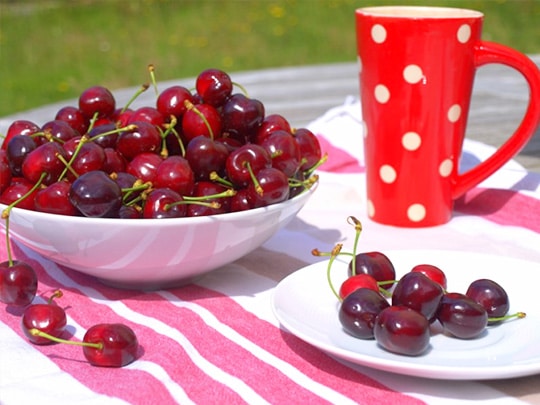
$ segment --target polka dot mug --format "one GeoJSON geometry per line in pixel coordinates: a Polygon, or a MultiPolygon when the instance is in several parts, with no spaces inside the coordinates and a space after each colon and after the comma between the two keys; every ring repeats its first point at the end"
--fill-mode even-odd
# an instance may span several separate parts
{"type": "Polygon", "coordinates": [[[453,201],[497,170],[517,153],[533,135],[540,119],[540,72],[534,63],[524,55],[505,46],[481,40],[483,14],[477,11],[452,8],[401,6],[385,6],[356,9],[356,19],[361,103],[364,123],[364,138],[367,181],[368,216],[376,222],[403,227],[421,227],[438,225],[448,222],[452,216],[453,201]],[[488,63],[502,63],[520,71],[530,86],[530,100],[522,122],[513,135],[488,159],[465,173],[459,173],[458,168],[465,132],[475,72],[478,67],[488,63]]]}

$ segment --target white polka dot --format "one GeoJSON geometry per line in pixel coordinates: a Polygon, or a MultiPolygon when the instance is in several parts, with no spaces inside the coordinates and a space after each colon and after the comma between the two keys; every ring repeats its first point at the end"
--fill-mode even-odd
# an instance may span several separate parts
{"type": "Polygon", "coordinates": [[[369,217],[374,217],[375,213],[375,208],[373,202],[370,200],[368,200],[367,203],[367,212],[369,217]]]}
{"type": "Polygon", "coordinates": [[[420,146],[422,141],[420,136],[418,133],[414,132],[408,132],[403,135],[402,140],[402,146],[407,150],[412,151],[417,150],[420,146]]]}
{"type": "Polygon", "coordinates": [[[375,98],[378,102],[383,104],[387,102],[388,101],[390,97],[390,93],[387,87],[381,84],[380,84],[375,87],[375,98]]]}
{"type": "Polygon", "coordinates": [[[411,65],[406,66],[403,72],[403,76],[406,82],[413,84],[417,83],[422,80],[423,77],[423,73],[421,68],[417,65],[415,65],[411,64],[411,65]]]}
{"type": "Polygon", "coordinates": [[[426,211],[425,207],[421,204],[416,203],[418,204],[412,204],[407,210],[407,216],[410,220],[414,222],[418,222],[424,219],[426,215],[426,211]]]}
{"type": "Polygon", "coordinates": [[[448,111],[447,117],[448,115],[448,120],[453,123],[457,122],[461,115],[461,107],[458,104],[452,105],[448,111]]]}
{"type": "Polygon", "coordinates": [[[379,175],[382,181],[386,183],[393,183],[396,179],[397,175],[396,171],[392,166],[388,165],[382,165],[379,170],[379,175]]]}
{"type": "Polygon", "coordinates": [[[459,28],[457,32],[457,38],[460,43],[467,43],[471,36],[471,28],[468,24],[464,24],[459,27],[459,28]]]}
{"type": "Polygon", "coordinates": [[[374,42],[379,44],[383,43],[386,39],[387,35],[386,29],[381,25],[380,24],[376,24],[372,27],[371,31],[371,35],[374,42]]]}
{"type": "Polygon", "coordinates": [[[444,159],[439,166],[439,174],[443,177],[447,177],[452,173],[453,167],[453,163],[451,159],[444,159]]]}

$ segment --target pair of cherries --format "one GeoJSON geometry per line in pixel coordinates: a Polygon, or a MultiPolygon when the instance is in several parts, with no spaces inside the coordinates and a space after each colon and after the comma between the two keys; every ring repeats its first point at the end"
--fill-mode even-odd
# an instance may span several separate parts
{"type": "Polygon", "coordinates": [[[82,346],[84,356],[91,365],[105,367],[122,367],[134,361],[138,354],[138,340],[133,330],[124,324],[114,323],[107,323],[97,324],[88,329],[83,338],[82,342],[62,339],[67,323],[67,317],[63,308],[55,303],[55,299],[63,296],[60,290],[55,291],[46,303],[32,303],[37,293],[38,281],[35,271],[29,264],[23,261],[11,259],[0,263],[0,302],[11,306],[26,307],[21,318],[21,326],[24,333],[31,342],[38,345],[48,344],[52,342],[65,343],[82,346]]]}

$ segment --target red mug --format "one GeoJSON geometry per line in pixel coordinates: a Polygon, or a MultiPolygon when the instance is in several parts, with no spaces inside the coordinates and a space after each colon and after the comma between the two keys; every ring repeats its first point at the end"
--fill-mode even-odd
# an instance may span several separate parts
{"type": "Polygon", "coordinates": [[[540,119],[540,72],[534,63],[524,55],[505,46],[481,40],[483,14],[478,11],[452,8],[401,6],[385,6],[356,9],[356,22],[362,114],[364,122],[364,141],[367,182],[368,216],[376,222],[403,227],[423,227],[444,224],[451,219],[454,200],[492,174],[519,152],[533,135],[540,119]],[[526,79],[530,88],[529,104],[521,123],[512,136],[490,157],[465,173],[458,173],[458,165],[464,139],[475,72],[478,67],[490,63],[502,63],[519,71],[526,79]]]}

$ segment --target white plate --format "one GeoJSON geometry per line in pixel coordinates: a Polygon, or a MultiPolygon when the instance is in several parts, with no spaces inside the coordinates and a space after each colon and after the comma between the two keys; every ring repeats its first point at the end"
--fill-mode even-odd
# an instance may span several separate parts
{"type": "MultiPolygon", "coordinates": [[[[395,266],[398,278],[417,264],[428,263],[441,267],[447,275],[449,291],[465,292],[470,282],[480,278],[490,278],[503,286],[510,297],[511,312],[522,311],[527,313],[527,317],[506,322],[497,326],[489,327],[481,337],[470,340],[462,340],[437,333],[431,337],[429,350],[423,355],[414,357],[392,354],[380,348],[374,340],[363,340],[352,337],[344,332],[338,319],[338,301],[331,291],[326,278],[327,261],[314,264],[301,269],[282,280],[276,288],[273,297],[273,310],[280,323],[293,334],[312,345],[336,357],[361,365],[376,369],[407,375],[437,379],[465,380],[499,379],[530,375],[540,373],[540,309],[537,290],[540,279],[540,264],[505,257],[463,252],[426,250],[422,251],[397,251],[385,252],[395,266]]],[[[337,289],[346,276],[347,268],[346,259],[339,259],[334,262],[331,272],[333,282],[337,289]]]]}

